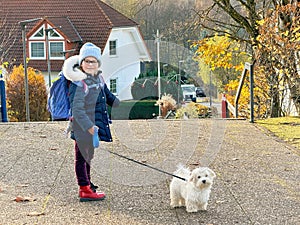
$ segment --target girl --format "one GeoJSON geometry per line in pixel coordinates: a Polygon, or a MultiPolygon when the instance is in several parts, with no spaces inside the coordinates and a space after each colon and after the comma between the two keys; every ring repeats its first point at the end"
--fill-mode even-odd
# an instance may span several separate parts
{"type": "Polygon", "coordinates": [[[72,81],[69,88],[69,96],[72,115],[72,129],[71,138],[75,139],[75,171],[77,180],[79,187],[79,193],[80,201],[95,201],[105,199],[105,193],[96,191],[97,187],[91,181],[91,173],[90,175],[91,162],[94,156],[94,150],[93,139],[94,132],[98,133],[100,140],[108,142],[112,142],[112,138],[109,126],[109,118],[107,112],[107,104],[114,107],[119,105],[119,100],[109,90],[104,82],[99,69],[101,64],[101,49],[93,44],[91,43],[86,43],[81,47],[79,55],[68,58],[65,62],[63,68],[63,72],[66,78],[72,81]]]}

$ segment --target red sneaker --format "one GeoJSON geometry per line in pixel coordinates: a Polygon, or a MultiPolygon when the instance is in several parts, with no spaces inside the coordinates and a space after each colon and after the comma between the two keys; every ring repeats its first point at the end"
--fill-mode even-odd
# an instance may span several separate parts
{"type": "MultiPolygon", "coordinates": [[[[94,193],[98,191],[95,190],[98,189],[98,186],[94,185],[91,181],[90,183],[90,187],[91,189],[94,193]]],[[[80,198],[80,193],[83,191],[80,189],[79,190],[79,195],[78,195],[80,198]]]]}
{"type": "Polygon", "coordinates": [[[80,202],[92,201],[96,201],[103,200],[105,197],[105,193],[103,192],[93,192],[89,185],[87,186],[80,186],[79,194],[80,200],[80,202]]]}

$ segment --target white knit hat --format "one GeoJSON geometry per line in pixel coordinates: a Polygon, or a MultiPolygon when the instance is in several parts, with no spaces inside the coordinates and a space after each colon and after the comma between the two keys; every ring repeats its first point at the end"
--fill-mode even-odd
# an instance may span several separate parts
{"type": "Polygon", "coordinates": [[[81,47],[79,55],[79,65],[81,65],[82,61],[87,57],[92,57],[96,58],[99,63],[99,68],[101,64],[101,49],[92,43],[88,42],[81,47]]]}

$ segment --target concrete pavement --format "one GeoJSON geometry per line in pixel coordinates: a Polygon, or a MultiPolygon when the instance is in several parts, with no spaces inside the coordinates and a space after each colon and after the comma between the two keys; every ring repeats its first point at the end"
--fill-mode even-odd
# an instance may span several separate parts
{"type": "Polygon", "coordinates": [[[64,136],[65,122],[27,123],[0,123],[0,225],[23,224],[158,224],[164,225],[175,224],[205,224],[221,225],[228,224],[295,225],[300,224],[300,172],[300,159],[298,150],[268,135],[254,124],[244,121],[238,121],[214,119],[199,119],[195,120],[155,120],[113,121],[112,129],[115,141],[111,143],[103,143],[96,151],[92,166],[92,180],[108,195],[104,201],[79,203],[74,169],[73,142],[64,136]],[[108,153],[107,149],[111,150],[172,173],[180,162],[193,168],[200,165],[208,166],[217,173],[207,211],[189,214],[183,208],[171,209],[169,205],[169,184],[171,177],[108,153]],[[17,196],[23,197],[27,201],[15,202],[17,196]]]}

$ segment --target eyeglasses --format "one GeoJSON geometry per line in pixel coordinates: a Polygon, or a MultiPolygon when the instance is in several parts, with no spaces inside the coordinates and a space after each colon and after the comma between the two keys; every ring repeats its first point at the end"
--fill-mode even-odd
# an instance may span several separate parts
{"type": "Polygon", "coordinates": [[[98,63],[98,61],[94,60],[85,60],[83,61],[87,64],[92,64],[93,65],[98,63]]]}

